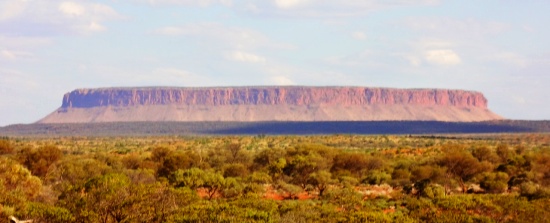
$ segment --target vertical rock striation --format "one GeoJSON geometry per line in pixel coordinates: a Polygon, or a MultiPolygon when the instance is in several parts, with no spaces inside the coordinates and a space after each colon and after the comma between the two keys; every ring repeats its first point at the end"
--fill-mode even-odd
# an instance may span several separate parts
{"type": "Polygon", "coordinates": [[[486,98],[479,92],[459,90],[433,89],[407,89],[352,87],[320,87],[287,86],[283,87],[212,87],[190,88],[162,87],[118,88],[78,89],[64,95],[61,108],[38,122],[45,123],[143,121],[347,121],[386,120],[427,120],[450,121],[477,121],[499,119],[501,118],[488,110],[486,98]]]}
{"type": "Polygon", "coordinates": [[[341,105],[347,106],[358,105],[394,105],[398,104],[405,105],[433,105],[487,108],[487,101],[481,93],[477,92],[458,90],[424,89],[413,89],[407,90],[401,89],[354,87],[228,87],[224,88],[113,88],[91,89],[78,89],[66,94],[63,99],[62,108],[74,107],[79,108],[86,108],[104,106],[166,105],[170,104],[185,105],[199,105],[212,106],[235,105],[341,105]]]}

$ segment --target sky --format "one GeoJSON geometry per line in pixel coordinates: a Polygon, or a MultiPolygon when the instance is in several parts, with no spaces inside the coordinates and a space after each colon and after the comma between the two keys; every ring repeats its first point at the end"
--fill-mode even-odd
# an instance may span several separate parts
{"type": "Polygon", "coordinates": [[[550,1],[543,0],[312,0],[41,0],[0,0],[0,126],[21,123],[33,123],[61,106],[63,94],[79,88],[131,86],[231,86],[262,85],[357,86],[403,88],[444,88],[481,91],[488,100],[490,109],[507,119],[550,120],[550,25],[550,1]]]}

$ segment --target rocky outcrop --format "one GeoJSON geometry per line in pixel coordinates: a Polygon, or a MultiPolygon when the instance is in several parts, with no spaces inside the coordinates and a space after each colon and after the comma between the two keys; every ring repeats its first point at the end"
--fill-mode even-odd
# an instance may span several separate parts
{"type": "Polygon", "coordinates": [[[352,87],[321,87],[287,86],[285,87],[219,87],[185,88],[158,87],[79,89],[65,94],[61,108],[38,122],[45,123],[145,121],[354,121],[377,120],[427,120],[450,121],[477,121],[499,119],[501,118],[489,111],[485,97],[478,92],[459,90],[431,89],[407,89],[352,87]]]}
{"type": "Polygon", "coordinates": [[[340,105],[345,106],[368,105],[433,105],[487,108],[487,101],[481,93],[477,92],[459,90],[413,89],[407,90],[401,89],[354,87],[236,87],[214,88],[152,88],[113,88],[91,89],[79,89],[65,94],[63,101],[62,108],[86,108],[104,106],[169,105],[169,104],[186,105],[222,106],[227,105],[340,105]]]}

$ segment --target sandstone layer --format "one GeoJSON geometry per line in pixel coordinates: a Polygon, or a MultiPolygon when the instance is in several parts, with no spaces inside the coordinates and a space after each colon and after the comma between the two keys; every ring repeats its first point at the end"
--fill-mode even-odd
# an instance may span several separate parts
{"type": "Polygon", "coordinates": [[[265,121],[358,121],[381,120],[424,120],[447,121],[478,121],[502,119],[488,109],[486,98],[479,92],[459,90],[431,89],[404,89],[357,87],[321,87],[285,86],[283,87],[213,87],[191,88],[162,87],[118,88],[78,89],[64,95],[62,106],[51,114],[40,120],[39,123],[72,123],[105,122],[162,121],[240,121],[244,122],[265,121]]]}

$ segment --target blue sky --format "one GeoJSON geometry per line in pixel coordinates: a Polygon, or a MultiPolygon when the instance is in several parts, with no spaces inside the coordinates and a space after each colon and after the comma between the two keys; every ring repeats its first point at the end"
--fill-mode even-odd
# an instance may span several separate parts
{"type": "Polygon", "coordinates": [[[430,0],[108,0],[99,1],[62,0],[0,0],[0,126],[18,123],[32,123],[60,107],[63,94],[77,88],[124,86],[231,86],[254,85],[310,85],[314,86],[343,85],[406,88],[448,88],[482,91],[488,99],[490,109],[506,118],[519,119],[550,119],[550,87],[550,29],[547,24],[550,20],[550,1],[538,0],[517,1],[509,0],[460,1],[430,0]]]}

